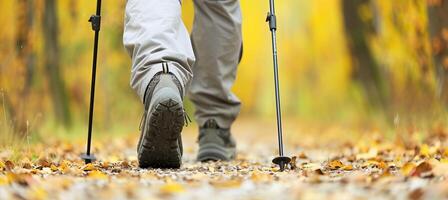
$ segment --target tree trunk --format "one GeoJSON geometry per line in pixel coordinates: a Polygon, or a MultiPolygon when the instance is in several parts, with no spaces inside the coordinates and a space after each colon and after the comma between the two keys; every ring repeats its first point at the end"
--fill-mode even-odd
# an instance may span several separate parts
{"type": "Polygon", "coordinates": [[[30,37],[32,32],[34,9],[33,0],[17,0],[17,23],[15,36],[16,46],[15,52],[16,54],[18,73],[17,75],[23,78],[23,82],[19,80],[16,87],[12,88],[8,94],[4,96],[5,105],[9,107],[7,110],[11,118],[14,131],[19,137],[23,137],[28,131],[28,124],[27,122],[31,116],[27,111],[31,107],[27,104],[31,87],[35,64],[35,56],[32,41],[30,37]]]}
{"type": "Polygon", "coordinates": [[[57,0],[45,0],[45,7],[43,19],[43,33],[44,37],[45,57],[45,68],[48,76],[50,91],[52,96],[54,112],[55,112],[55,119],[66,127],[71,125],[71,120],[68,100],[64,82],[61,77],[61,70],[59,60],[60,56],[59,51],[60,53],[58,38],[58,30],[57,4],[57,0]]]}
{"type": "MultiPolygon", "coordinates": [[[[387,91],[382,78],[380,69],[368,45],[368,41],[369,37],[375,34],[375,29],[374,18],[370,19],[362,19],[360,9],[364,6],[371,7],[371,3],[370,0],[343,0],[342,3],[344,23],[347,41],[352,60],[353,70],[353,77],[363,88],[369,104],[375,108],[383,108],[386,104],[387,91]]],[[[369,10],[374,13],[372,9],[369,10]]]]}
{"type": "Polygon", "coordinates": [[[437,94],[447,108],[448,106],[448,0],[442,0],[438,1],[428,1],[429,27],[431,37],[432,49],[433,54],[434,64],[436,68],[436,72],[438,83],[437,90],[437,94]]]}

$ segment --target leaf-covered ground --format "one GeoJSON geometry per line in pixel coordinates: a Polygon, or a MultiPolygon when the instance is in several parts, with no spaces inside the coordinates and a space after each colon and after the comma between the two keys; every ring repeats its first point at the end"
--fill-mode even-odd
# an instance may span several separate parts
{"type": "Polygon", "coordinates": [[[185,149],[184,162],[181,169],[139,169],[136,160],[135,145],[138,134],[134,133],[124,137],[107,137],[95,138],[94,150],[99,161],[86,165],[79,159],[79,155],[84,149],[84,144],[80,142],[60,141],[49,141],[45,143],[26,145],[19,152],[9,149],[3,149],[0,153],[0,199],[195,199],[444,199],[448,198],[448,150],[446,129],[437,128],[426,131],[402,130],[392,134],[379,131],[367,131],[329,127],[325,129],[311,131],[294,127],[286,127],[287,152],[294,160],[285,172],[280,172],[270,161],[276,153],[276,144],[275,129],[273,125],[260,127],[258,122],[244,122],[236,125],[233,131],[237,137],[239,154],[237,160],[230,162],[200,163],[194,161],[197,148],[195,142],[195,127],[190,127],[185,130],[184,137],[185,149]]]}

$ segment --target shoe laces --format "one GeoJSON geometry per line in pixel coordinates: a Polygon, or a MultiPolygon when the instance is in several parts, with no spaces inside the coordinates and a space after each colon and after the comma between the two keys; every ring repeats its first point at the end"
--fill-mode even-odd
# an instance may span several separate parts
{"type": "Polygon", "coordinates": [[[192,121],[185,109],[183,110],[184,114],[185,127],[188,127],[189,123],[193,122],[192,121]]]}

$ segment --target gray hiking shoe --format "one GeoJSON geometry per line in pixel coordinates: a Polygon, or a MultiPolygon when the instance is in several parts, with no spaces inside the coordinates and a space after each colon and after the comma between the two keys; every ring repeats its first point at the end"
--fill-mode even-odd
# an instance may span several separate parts
{"type": "Polygon", "coordinates": [[[167,73],[159,73],[153,78],[149,84],[145,94],[145,112],[140,126],[141,134],[137,148],[139,164],[140,168],[179,168],[181,164],[182,150],[181,132],[184,124],[185,116],[181,94],[183,93],[179,82],[174,75],[167,73]]]}
{"type": "Polygon", "coordinates": [[[206,122],[199,130],[199,140],[198,138],[199,146],[199,150],[197,160],[202,162],[209,161],[216,161],[220,160],[227,161],[234,159],[236,155],[236,145],[235,141],[231,135],[230,129],[224,129],[220,128],[215,120],[211,119],[206,122]]]}

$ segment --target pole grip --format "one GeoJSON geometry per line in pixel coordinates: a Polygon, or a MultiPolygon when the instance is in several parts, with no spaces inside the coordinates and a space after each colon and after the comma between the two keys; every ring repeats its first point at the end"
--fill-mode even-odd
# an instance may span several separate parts
{"type": "Polygon", "coordinates": [[[277,22],[276,17],[275,15],[270,13],[269,11],[267,15],[266,22],[270,23],[269,24],[269,29],[272,31],[277,29],[277,22]]]}

